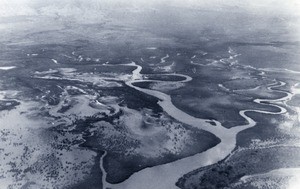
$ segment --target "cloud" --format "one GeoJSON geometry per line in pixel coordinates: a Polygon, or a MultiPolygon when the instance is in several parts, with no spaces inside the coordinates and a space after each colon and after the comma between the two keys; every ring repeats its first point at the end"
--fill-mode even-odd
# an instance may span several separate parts
{"type": "Polygon", "coordinates": [[[18,16],[22,16],[27,15],[25,16],[31,15],[35,15],[38,13],[29,5],[31,4],[27,1],[29,0],[1,0],[0,3],[0,16],[3,17],[18,16]]]}
{"type": "Polygon", "coordinates": [[[246,0],[242,1],[238,0],[211,0],[209,1],[201,0],[129,0],[0,0],[0,17],[19,16],[32,16],[36,15],[45,16],[54,16],[67,17],[82,22],[96,22],[104,17],[110,10],[123,9],[127,11],[135,11],[140,10],[142,11],[148,8],[165,9],[173,6],[190,8],[202,10],[215,10],[245,11],[257,14],[273,15],[299,15],[300,11],[300,2],[297,0],[263,0],[265,1],[257,0],[246,0]]]}

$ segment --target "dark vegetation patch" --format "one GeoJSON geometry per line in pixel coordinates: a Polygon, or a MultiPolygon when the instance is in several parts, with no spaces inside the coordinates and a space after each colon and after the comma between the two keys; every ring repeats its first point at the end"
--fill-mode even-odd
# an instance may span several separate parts
{"type": "Polygon", "coordinates": [[[0,100],[0,111],[5,110],[10,110],[14,108],[20,104],[20,102],[13,100],[0,100]]]}
{"type": "Polygon", "coordinates": [[[167,163],[186,157],[202,152],[218,144],[219,140],[209,133],[200,131],[195,131],[192,138],[201,138],[201,141],[194,141],[192,145],[186,148],[179,154],[175,154],[167,153],[163,154],[159,157],[155,158],[151,158],[138,155],[122,155],[118,153],[108,153],[105,164],[107,165],[108,169],[107,168],[108,174],[108,181],[112,183],[117,183],[121,182],[125,180],[134,173],[145,168],[163,164],[167,163]]]}

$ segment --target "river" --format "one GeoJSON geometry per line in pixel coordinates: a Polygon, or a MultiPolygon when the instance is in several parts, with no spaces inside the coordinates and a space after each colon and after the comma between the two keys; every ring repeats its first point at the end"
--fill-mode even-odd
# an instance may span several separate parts
{"type": "MultiPolygon", "coordinates": [[[[137,68],[132,71],[132,77],[127,81],[125,81],[126,85],[139,91],[155,97],[159,99],[158,104],[162,107],[165,112],[178,121],[196,128],[204,130],[213,134],[221,140],[219,144],[203,152],[172,162],[165,164],[152,167],[146,168],[131,175],[131,177],[119,184],[111,184],[106,182],[104,177],[103,182],[104,188],[121,189],[173,189],[178,188],[175,184],[181,176],[198,168],[214,164],[228,156],[234,149],[236,145],[236,137],[239,132],[252,127],[256,125],[256,121],[247,115],[248,112],[254,112],[266,114],[284,114],[287,110],[278,104],[282,103],[284,104],[291,99],[292,95],[291,93],[276,90],[276,88],[286,85],[286,83],[280,81],[276,81],[268,86],[267,90],[280,92],[285,94],[284,97],[276,99],[256,99],[253,101],[259,104],[277,107],[279,111],[274,112],[251,109],[242,110],[238,113],[247,121],[247,124],[235,126],[230,129],[223,127],[221,123],[215,120],[211,120],[197,118],[190,115],[177,108],[171,101],[171,96],[159,91],[138,87],[133,84],[143,82],[165,82],[158,80],[150,80],[142,79],[142,67],[132,62],[126,66],[134,66],[137,68]],[[216,124],[211,124],[212,121],[216,124]]],[[[176,82],[188,82],[193,79],[189,76],[175,73],[170,75],[184,77],[185,79],[181,81],[173,81],[176,82]]],[[[102,157],[100,161],[104,161],[102,157]]]]}

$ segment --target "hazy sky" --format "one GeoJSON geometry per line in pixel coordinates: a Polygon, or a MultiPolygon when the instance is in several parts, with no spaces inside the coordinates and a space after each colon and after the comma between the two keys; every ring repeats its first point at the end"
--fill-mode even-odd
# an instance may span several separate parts
{"type": "Polygon", "coordinates": [[[291,31],[293,36],[291,40],[300,39],[300,2],[299,0],[0,0],[0,28],[3,40],[12,35],[11,31],[22,34],[29,31],[58,30],[73,23],[86,24],[93,24],[109,22],[112,20],[118,24],[128,25],[132,26],[153,28],[162,34],[164,33],[163,29],[174,31],[175,29],[179,33],[194,34],[201,28],[209,27],[211,30],[235,35],[244,32],[261,31],[267,28],[271,30],[281,32],[284,28],[291,31]],[[205,13],[205,11],[211,11],[214,15],[210,17],[206,14],[201,15],[201,12],[205,13]],[[25,22],[20,23],[20,19],[24,20],[27,15],[32,17],[25,22]],[[197,15],[188,13],[191,10],[197,10],[197,15]],[[144,11],[150,11],[155,12],[155,14],[144,14],[144,11]],[[128,16],[126,13],[139,13],[128,16]],[[276,17],[275,22],[271,19],[276,17]],[[11,18],[18,15],[20,17],[11,18]]]}
{"type": "Polygon", "coordinates": [[[102,10],[106,10],[120,8],[132,8],[136,9],[157,8],[164,6],[172,6],[189,7],[199,9],[217,9],[221,10],[223,9],[232,8],[232,11],[241,10],[254,12],[260,14],[288,14],[293,15],[300,14],[300,0],[225,0],[212,0],[206,1],[202,0],[0,0],[0,13],[1,17],[21,15],[53,15],[81,17],[82,15],[87,16],[91,16],[92,18],[96,15],[101,15],[102,10]]]}

